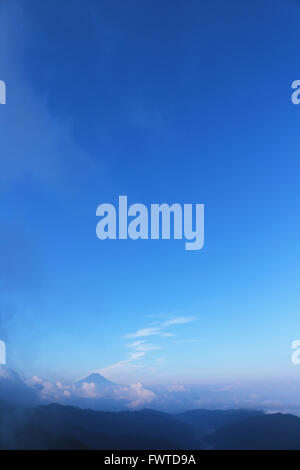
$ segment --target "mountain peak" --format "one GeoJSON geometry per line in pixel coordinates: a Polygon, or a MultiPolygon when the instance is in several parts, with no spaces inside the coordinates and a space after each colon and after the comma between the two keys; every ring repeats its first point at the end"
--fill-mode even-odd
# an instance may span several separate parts
{"type": "Polygon", "coordinates": [[[77,382],[77,384],[88,383],[93,383],[97,386],[102,386],[100,387],[106,386],[104,387],[110,386],[114,386],[115,384],[107,379],[105,377],[98,373],[92,373],[85,378],[77,382]]]}

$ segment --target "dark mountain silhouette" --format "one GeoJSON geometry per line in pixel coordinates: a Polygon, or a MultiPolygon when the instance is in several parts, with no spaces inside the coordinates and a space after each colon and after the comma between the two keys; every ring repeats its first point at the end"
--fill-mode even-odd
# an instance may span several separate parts
{"type": "Polygon", "coordinates": [[[171,415],[147,410],[132,412],[99,412],[54,404],[46,406],[40,406],[33,408],[20,407],[2,402],[0,406],[0,449],[42,449],[67,448],[112,449],[178,449],[197,448],[200,443],[194,439],[193,427],[175,420],[171,415]]]}
{"type": "Polygon", "coordinates": [[[98,412],[90,410],[83,410],[72,407],[67,407],[55,405],[42,406],[35,409],[34,420],[42,424],[47,422],[47,427],[54,433],[61,433],[80,440],[85,444],[97,449],[102,448],[106,449],[115,448],[123,449],[132,448],[155,448],[153,449],[190,448],[198,444],[194,438],[193,429],[188,425],[180,423],[168,414],[146,410],[127,412],[98,412]]]}
{"type": "Polygon", "coordinates": [[[247,419],[224,427],[219,429],[206,438],[206,442],[215,449],[258,450],[300,450],[300,419],[296,416],[285,414],[277,413],[269,415],[266,414],[247,419]]]}
{"type": "Polygon", "coordinates": [[[17,373],[5,365],[0,365],[0,400],[8,400],[15,403],[32,405],[38,403],[38,397],[36,391],[31,388],[32,387],[27,386],[17,373]]]}
{"type": "Polygon", "coordinates": [[[240,410],[194,410],[175,415],[147,409],[136,411],[106,412],[54,404],[43,406],[26,406],[22,404],[13,404],[7,401],[0,401],[0,449],[105,449],[109,450],[144,449],[154,450],[205,449],[300,449],[300,418],[290,415],[278,414],[268,415],[260,411],[240,410]]]}
{"type": "Polygon", "coordinates": [[[175,415],[176,419],[188,424],[193,425],[197,431],[197,436],[199,437],[215,431],[215,430],[230,424],[244,420],[251,417],[262,415],[263,411],[251,410],[207,410],[197,409],[188,411],[175,415]]]}

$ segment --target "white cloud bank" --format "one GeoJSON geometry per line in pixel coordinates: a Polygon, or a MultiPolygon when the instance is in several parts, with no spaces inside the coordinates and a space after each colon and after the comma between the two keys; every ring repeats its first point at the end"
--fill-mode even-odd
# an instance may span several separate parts
{"type": "Polygon", "coordinates": [[[125,386],[113,385],[105,389],[99,388],[95,382],[91,382],[85,381],[68,385],[58,382],[54,383],[36,376],[34,376],[30,379],[26,381],[27,385],[31,387],[38,392],[41,399],[48,402],[55,401],[61,402],[65,404],[69,402],[76,404],[78,399],[78,404],[82,403],[86,404],[88,400],[92,400],[94,404],[98,401],[101,408],[101,400],[108,400],[123,403],[126,408],[133,409],[140,408],[150,404],[156,397],[154,392],[144,387],[141,382],[125,386]],[[80,400],[87,399],[83,402],[80,400]]]}

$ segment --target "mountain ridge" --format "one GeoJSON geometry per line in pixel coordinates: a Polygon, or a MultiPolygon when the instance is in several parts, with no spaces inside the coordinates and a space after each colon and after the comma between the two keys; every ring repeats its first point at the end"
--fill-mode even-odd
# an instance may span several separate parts
{"type": "Polygon", "coordinates": [[[96,411],[57,403],[35,406],[23,406],[0,400],[0,449],[105,449],[110,450],[143,449],[147,450],[230,449],[300,449],[300,418],[293,415],[279,413],[266,414],[260,410],[212,410],[198,409],[175,415],[154,410],[148,408],[134,411],[96,411]]]}

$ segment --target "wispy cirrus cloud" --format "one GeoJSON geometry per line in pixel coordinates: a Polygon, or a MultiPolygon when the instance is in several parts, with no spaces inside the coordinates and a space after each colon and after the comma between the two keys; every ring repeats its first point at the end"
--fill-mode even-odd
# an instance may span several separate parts
{"type": "Polygon", "coordinates": [[[149,343],[145,340],[141,340],[143,341],[136,341],[130,344],[127,344],[126,347],[135,349],[136,351],[145,352],[152,351],[156,350],[161,349],[161,346],[154,344],[149,343]]]}
{"type": "Polygon", "coordinates": [[[127,338],[137,338],[149,336],[155,336],[155,335],[163,337],[169,337],[174,335],[171,333],[165,333],[162,329],[161,327],[148,327],[150,328],[145,328],[141,329],[134,333],[131,333],[124,336],[127,338]]]}
{"type": "Polygon", "coordinates": [[[162,345],[152,343],[148,341],[148,337],[167,338],[176,336],[174,333],[169,331],[170,328],[192,322],[197,319],[193,316],[178,316],[152,326],[142,328],[133,333],[126,334],[124,338],[130,338],[135,340],[126,344],[125,347],[131,350],[129,356],[125,359],[93,372],[98,372],[113,379],[117,379],[121,376],[132,373],[144,366],[145,368],[145,363],[142,361],[148,353],[162,349],[162,345]]]}
{"type": "Polygon", "coordinates": [[[145,351],[135,351],[130,353],[129,357],[127,358],[99,369],[91,371],[94,373],[98,373],[114,381],[128,383],[128,380],[133,380],[137,373],[142,367],[141,361],[144,357],[146,353],[145,351]]]}
{"type": "Polygon", "coordinates": [[[189,323],[197,319],[192,316],[186,317],[182,316],[180,317],[176,317],[164,322],[157,326],[149,327],[140,329],[133,333],[125,335],[125,337],[130,338],[139,338],[157,335],[155,336],[167,337],[174,336],[174,333],[166,332],[165,330],[172,326],[176,325],[189,323]]]}
{"type": "Polygon", "coordinates": [[[135,351],[130,354],[128,358],[117,362],[104,368],[97,370],[96,370],[92,372],[103,374],[105,375],[105,373],[110,371],[114,369],[121,369],[134,362],[140,359],[145,356],[145,351],[135,351]]]}

